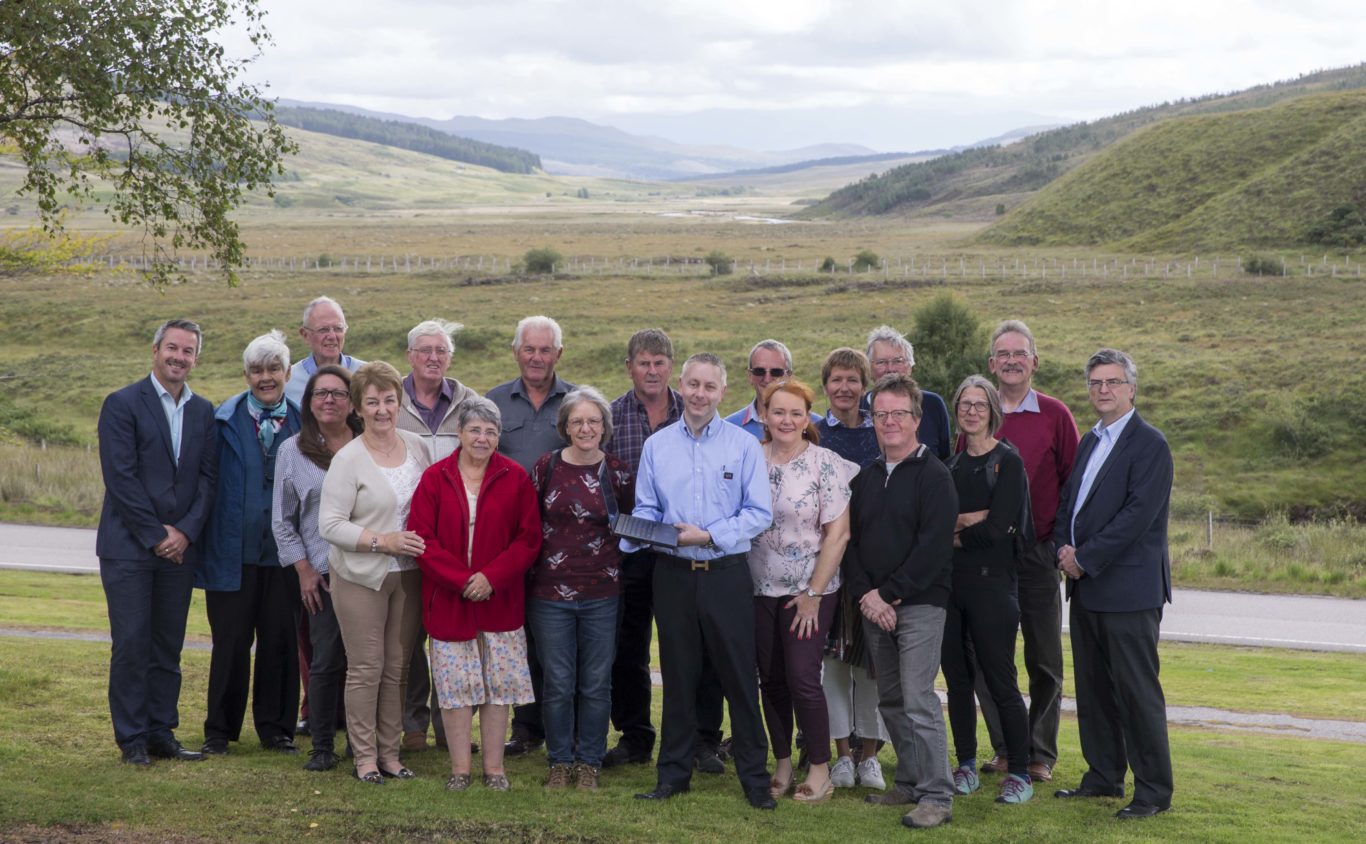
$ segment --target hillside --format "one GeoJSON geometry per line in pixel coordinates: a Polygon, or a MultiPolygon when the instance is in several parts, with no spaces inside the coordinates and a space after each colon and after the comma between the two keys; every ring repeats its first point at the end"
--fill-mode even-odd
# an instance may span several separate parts
{"type": "Polygon", "coordinates": [[[527,151],[456,136],[429,127],[407,122],[383,120],[333,109],[281,106],[275,112],[276,120],[283,125],[325,134],[377,143],[457,161],[491,168],[501,172],[529,174],[541,168],[540,157],[527,151]]]}
{"type": "Polygon", "coordinates": [[[1167,119],[1105,149],[1040,192],[981,236],[987,242],[1005,245],[1096,245],[1143,252],[1301,245],[1355,245],[1327,242],[1329,220],[1338,207],[1366,211],[1366,90],[1301,97],[1264,108],[1167,119]]]}
{"type": "Polygon", "coordinates": [[[1011,209],[1030,192],[1038,190],[1093,157],[1097,152],[1145,127],[1173,117],[1255,109],[1309,94],[1366,88],[1366,63],[1352,67],[1322,71],[1229,94],[1217,94],[1149,107],[1041,133],[1009,145],[969,149],[921,163],[908,164],[846,186],[802,213],[807,217],[929,213],[955,208],[974,198],[978,207],[1000,201],[1011,209]]]}

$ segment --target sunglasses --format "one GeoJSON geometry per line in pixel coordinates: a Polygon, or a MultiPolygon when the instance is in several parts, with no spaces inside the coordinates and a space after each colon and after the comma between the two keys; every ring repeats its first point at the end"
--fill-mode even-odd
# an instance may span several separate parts
{"type": "Polygon", "coordinates": [[[772,377],[776,378],[783,377],[789,371],[784,368],[775,368],[753,367],[748,370],[754,377],[762,377],[766,374],[772,377]]]}

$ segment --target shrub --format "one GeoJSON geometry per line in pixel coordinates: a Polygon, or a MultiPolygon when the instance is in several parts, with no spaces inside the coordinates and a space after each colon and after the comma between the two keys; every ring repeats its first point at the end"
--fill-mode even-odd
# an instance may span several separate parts
{"type": "Polygon", "coordinates": [[[915,311],[913,316],[914,324],[909,337],[915,349],[914,377],[921,386],[939,393],[948,401],[956,388],[967,375],[983,372],[985,365],[983,350],[987,347],[986,333],[970,309],[950,293],[943,293],[915,311]]]}
{"type": "Polygon", "coordinates": [[[549,247],[542,247],[527,251],[524,256],[523,261],[525,272],[533,274],[549,274],[554,272],[556,267],[563,259],[562,254],[549,247]]]}
{"type": "Polygon", "coordinates": [[[1309,228],[1306,234],[1307,239],[1311,242],[1325,246],[1351,248],[1366,244],[1366,208],[1359,208],[1352,205],[1341,205],[1331,211],[1327,220],[1316,223],[1309,228]]]}
{"type": "Polygon", "coordinates": [[[835,259],[827,255],[819,266],[818,271],[823,272],[832,273],[836,271],[837,266],[835,259]]]}
{"type": "Polygon", "coordinates": [[[1280,259],[1263,256],[1253,256],[1243,263],[1244,272],[1251,275],[1268,276],[1282,276],[1286,274],[1284,264],[1280,259]]]}
{"type": "Polygon", "coordinates": [[[852,272],[865,272],[876,268],[880,266],[880,259],[878,255],[870,250],[865,249],[857,253],[852,264],[852,272]]]}
{"type": "Polygon", "coordinates": [[[1006,207],[1004,203],[998,203],[995,208],[995,214],[1000,217],[1006,213],[1006,207]]]}
{"type": "Polygon", "coordinates": [[[726,275],[732,272],[733,266],[731,257],[721,251],[717,250],[710,253],[703,258],[704,262],[711,268],[713,275],[726,275]]]}

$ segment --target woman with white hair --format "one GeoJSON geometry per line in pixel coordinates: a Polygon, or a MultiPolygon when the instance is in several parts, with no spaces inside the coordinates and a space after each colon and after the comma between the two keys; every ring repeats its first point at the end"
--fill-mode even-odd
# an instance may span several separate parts
{"type": "Polygon", "coordinates": [[[272,528],[273,477],[279,444],[300,430],[300,411],[283,395],[290,371],[290,354],[282,333],[276,329],[251,341],[242,355],[247,390],[225,401],[216,411],[218,470],[215,505],[207,525],[202,561],[195,571],[195,585],[203,589],[213,643],[209,675],[203,753],[227,754],[229,742],[239,741],[250,687],[254,727],[263,748],[286,753],[297,753],[293,740],[299,693],[296,629],[299,600],[298,575],[290,565],[282,566],[272,528]],[[251,651],[253,643],[257,646],[253,680],[251,651]]]}

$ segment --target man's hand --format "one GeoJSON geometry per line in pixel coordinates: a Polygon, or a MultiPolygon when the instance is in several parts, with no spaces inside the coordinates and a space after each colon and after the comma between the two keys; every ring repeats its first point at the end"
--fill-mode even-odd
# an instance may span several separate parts
{"type": "Polygon", "coordinates": [[[712,538],[709,532],[699,527],[686,523],[676,523],[675,527],[679,530],[678,543],[679,547],[696,546],[704,546],[712,542],[712,538]]]}
{"type": "Polygon", "coordinates": [[[890,605],[884,601],[876,589],[871,589],[860,598],[860,608],[864,616],[883,630],[889,632],[893,631],[896,626],[896,618],[895,605],[900,604],[899,600],[890,605]]]}
{"type": "Polygon", "coordinates": [[[1080,567],[1076,560],[1075,548],[1069,545],[1065,545],[1058,548],[1058,560],[1059,568],[1070,578],[1075,580],[1085,575],[1085,571],[1080,567]]]}
{"type": "Polygon", "coordinates": [[[467,585],[461,594],[468,600],[479,602],[489,599],[493,593],[493,589],[485,575],[481,572],[477,572],[468,579],[467,585]]]}
{"type": "Polygon", "coordinates": [[[154,551],[157,555],[176,564],[182,564],[183,556],[189,545],[189,541],[185,534],[172,525],[162,525],[167,532],[167,537],[155,546],[154,551]]]}
{"type": "Polygon", "coordinates": [[[321,592],[330,590],[328,584],[312,566],[307,559],[301,559],[293,564],[298,574],[302,604],[310,615],[319,613],[322,608],[321,592]]]}
{"type": "Polygon", "coordinates": [[[980,510],[960,513],[958,514],[955,527],[955,532],[984,521],[989,514],[990,510],[980,510]]]}

